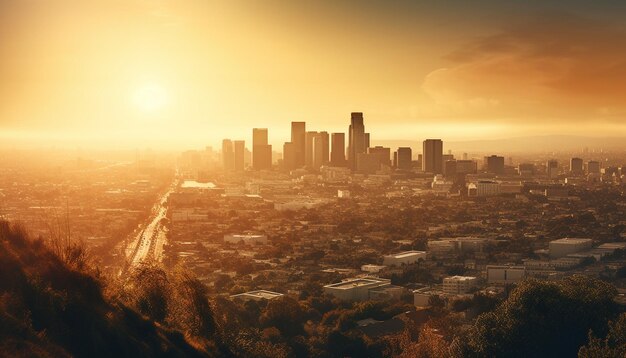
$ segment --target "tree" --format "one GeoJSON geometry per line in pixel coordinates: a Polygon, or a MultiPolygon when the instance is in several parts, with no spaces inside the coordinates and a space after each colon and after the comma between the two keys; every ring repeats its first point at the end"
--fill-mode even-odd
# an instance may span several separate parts
{"type": "Polygon", "coordinates": [[[558,282],[542,282],[534,280],[528,280],[519,285],[504,302],[493,311],[480,315],[466,337],[464,355],[469,356],[538,357],[573,356],[588,339],[587,334],[590,329],[601,334],[606,333],[607,321],[617,315],[617,306],[613,300],[617,293],[612,285],[596,279],[580,276],[574,276],[558,282]]]}
{"type": "Polygon", "coordinates": [[[601,339],[594,336],[592,331],[589,334],[589,344],[580,348],[578,356],[582,358],[605,358],[613,357],[617,358],[626,356],[626,313],[622,313],[617,321],[613,322],[609,322],[609,331],[605,339],[601,339]]]}
{"type": "Polygon", "coordinates": [[[291,337],[302,333],[303,329],[304,313],[298,302],[292,298],[284,296],[270,301],[260,317],[260,322],[263,327],[275,327],[280,330],[283,335],[291,337]]]}

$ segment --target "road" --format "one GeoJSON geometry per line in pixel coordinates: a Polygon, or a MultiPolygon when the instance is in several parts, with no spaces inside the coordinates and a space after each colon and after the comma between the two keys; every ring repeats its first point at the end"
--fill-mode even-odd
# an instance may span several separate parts
{"type": "Polygon", "coordinates": [[[162,219],[166,218],[167,210],[166,202],[169,196],[175,189],[179,181],[175,181],[172,185],[159,199],[152,208],[150,217],[136,235],[125,248],[126,263],[119,274],[123,276],[133,268],[138,266],[143,262],[161,262],[163,253],[163,247],[166,241],[167,235],[167,230],[162,224],[162,219]]]}

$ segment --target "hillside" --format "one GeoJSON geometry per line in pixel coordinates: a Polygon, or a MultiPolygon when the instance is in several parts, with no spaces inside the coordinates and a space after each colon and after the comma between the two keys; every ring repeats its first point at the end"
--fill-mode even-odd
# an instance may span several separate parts
{"type": "Polygon", "coordinates": [[[61,259],[50,250],[41,239],[30,239],[21,227],[0,221],[0,355],[15,357],[65,357],[69,356],[86,357],[164,357],[204,357],[217,355],[204,348],[199,348],[189,342],[181,332],[165,328],[113,299],[107,299],[103,292],[103,282],[94,275],[61,259]]]}

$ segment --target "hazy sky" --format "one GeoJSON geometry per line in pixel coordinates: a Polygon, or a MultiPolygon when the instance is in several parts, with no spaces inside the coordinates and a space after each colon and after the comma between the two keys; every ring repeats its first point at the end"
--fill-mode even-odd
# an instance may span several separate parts
{"type": "Polygon", "coordinates": [[[270,141],[276,144],[287,140],[290,120],[305,120],[311,130],[347,131],[350,111],[362,111],[373,139],[416,139],[439,137],[450,140],[514,137],[527,135],[566,134],[626,137],[626,1],[442,1],[334,1],[68,0],[0,0],[0,140],[7,142],[43,142],[88,145],[140,146],[189,148],[217,144],[222,137],[250,139],[252,127],[270,127],[270,141]]]}

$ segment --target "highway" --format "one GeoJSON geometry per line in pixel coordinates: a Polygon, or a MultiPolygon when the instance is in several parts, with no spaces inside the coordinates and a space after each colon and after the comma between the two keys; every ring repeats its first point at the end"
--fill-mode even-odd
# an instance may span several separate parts
{"type": "Polygon", "coordinates": [[[133,267],[136,267],[142,263],[151,261],[158,262],[162,260],[163,249],[167,236],[166,228],[162,224],[162,219],[166,218],[167,210],[167,200],[170,194],[174,191],[178,184],[177,179],[172,185],[159,199],[152,208],[150,217],[144,225],[144,227],[139,229],[137,234],[133,237],[125,248],[125,252],[126,262],[119,274],[122,276],[129,272],[133,267]]]}

